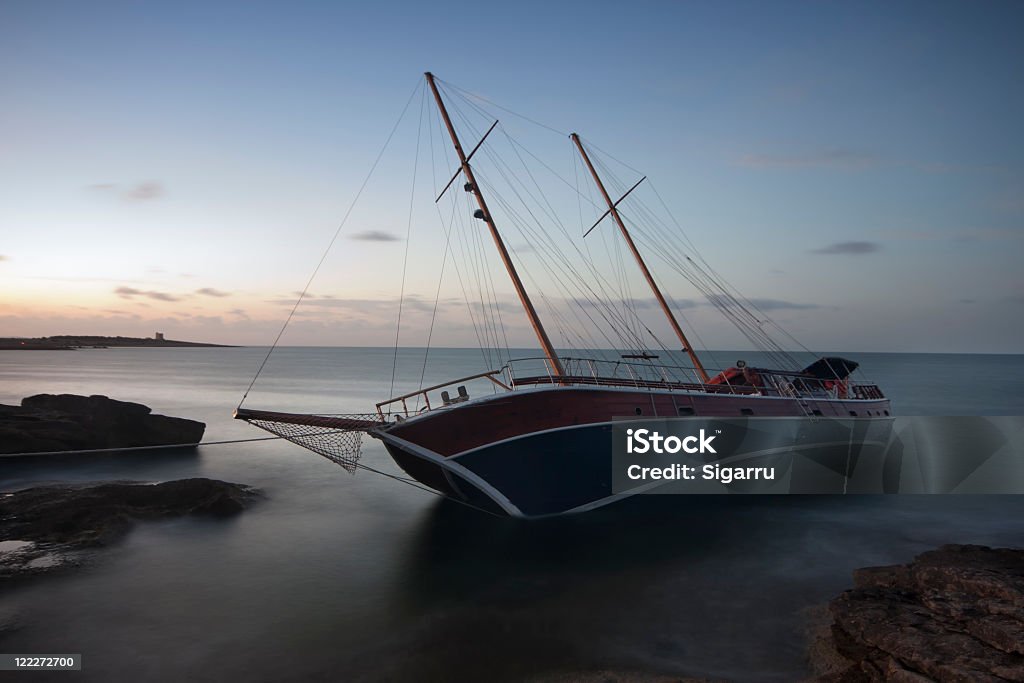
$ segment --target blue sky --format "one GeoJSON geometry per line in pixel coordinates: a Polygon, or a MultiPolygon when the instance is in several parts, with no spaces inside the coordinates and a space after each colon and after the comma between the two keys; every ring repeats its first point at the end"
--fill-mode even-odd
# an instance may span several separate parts
{"type": "MultiPolygon", "coordinates": [[[[1024,47],[1018,36],[1024,10],[1019,3],[505,3],[108,3],[6,2],[0,5],[0,281],[0,335],[167,333],[171,337],[254,344],[271,342],[291,296],[303,286],[423,70],[563,131],[575,130],[650,178],[708,260],[750,297],[786,303],[772,314],[807,345],[820,349],[1022,352],[1024,197],[1024,47]]],[[[400,163],[416,139],[412,126],[375,177],[375,187],[344,230],[313,291],[351,302],[319,320],[314,306],[290,331],[290,343],[390,344],[405,241],[351,240],[369,229],[404,237],[409,168],[400,163]]],[[[432,301],[440,260],[424,256],[435,235],[408,244],[415,257],[406,292],[432,301]]],[[[570,159],[567,141],[501,115],[511,132],[529,137],[564,166],[570,159]]],[[[737,346],[735,336],[699,306],[689,312],[709,346],[737,346]]],[[[476,341],[454,304],[435,342],[468,346],[476,341]]],[[[666,274],[664,283],[680,301],[699,298],[666,274]]],[[[524,324],[510,317],[514,343],[532,343],[524,324]]],[[[462,295],[453,280],[441,287],[451,301],[462,295]]],[[[497,298],[512,297],[503,282],[497,298]]]]}

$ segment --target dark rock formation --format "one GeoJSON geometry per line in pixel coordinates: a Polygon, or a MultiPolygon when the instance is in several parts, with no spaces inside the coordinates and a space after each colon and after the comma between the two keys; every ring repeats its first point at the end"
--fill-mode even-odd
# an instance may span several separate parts
{"type": "Polygon", "coordinates": [[[68,485],[38,487],[0,495],[0,577],[36,573],[66,564],[66,558],[77,551],[110,543],[125,534],[137,520],[194,514],[204,514],[222,516],[238,513],[259,495],[258,491],[242,485],[203,478],[196,478],[153,484],[118,482],[72,486],[68,485]]]}
{"type": "Polygon", "coordinates": [[[201,441],[205,428],[204,423],[186,419],[152,414],[150,408],[142,404],[120,401],[97,395],[87,397],[68,394],[56,395],[42,394],[23,399],[20,407],[0,405],[0,453],[38,452],[184,444],[195,444],[201,441]]]}
{"type": "Polygon", "coordinates": [[[945,682],[1024,681],[1024,550],[1002,549],[965,545],[948,545],[921,555],[908,565],[864,568],[854,572],[854,587],[831,602],[831,644],[841,663],[817,680],[850,683],[865,681],[945,682]]]}

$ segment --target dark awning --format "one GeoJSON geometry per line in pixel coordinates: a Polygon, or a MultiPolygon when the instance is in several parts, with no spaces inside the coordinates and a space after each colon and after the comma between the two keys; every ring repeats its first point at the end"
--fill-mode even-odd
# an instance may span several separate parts
{"type": "Polygon", "coordinates": [[[860,366],[857,362],[839,357],[822,357],[814,362],[802,371],[805,374],[819,379],[828,380],[842,380],[846,378],[860,366]]]}

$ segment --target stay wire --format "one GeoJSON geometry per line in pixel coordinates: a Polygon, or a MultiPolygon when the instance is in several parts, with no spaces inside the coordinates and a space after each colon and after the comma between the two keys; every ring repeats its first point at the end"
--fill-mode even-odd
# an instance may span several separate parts
{"type": "Polygon", "coordinates": [[[407,100],[400,114],[349,207],[316,266],[278,333],[272,345],[263,359],[257,371],[238,404],[237,408],[241,407],[257,380],[298,308],[323,264],[327,256],[340,234],[358,201],[374,173],[379,163],[396,132],[417,92],[424,88],[424,81],[420,80],[407,100]]]}
{"type": "Polygon", "coordinates": [[[411,237],[411,229],[419,161],[419,154],[422,135],[424,106],[426,97],[424,88],[421,95],[420,115],[417,124],[417,137],[412,178],[412,189],[410,195],[407,224],[406,242],[404,253],[399,303],[396,326],[395,344],[391,382],[390,395],[394,397],[394,387],[397,370],[397,364],[401,327],[407,271],[409,248],[411,237]]]}

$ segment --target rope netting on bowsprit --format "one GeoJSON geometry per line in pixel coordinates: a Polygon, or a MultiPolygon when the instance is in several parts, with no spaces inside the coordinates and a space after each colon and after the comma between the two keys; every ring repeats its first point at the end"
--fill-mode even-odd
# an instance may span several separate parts
{"type": "Polygon", "coordinates": [[[384,423],[377,414],[320,415],[303,415],[277,414],[261,411],[240,411],[239,418],[262,429],[318,454],[339,465],[353,474],[358,467],[363,433],[384,423]]]}

